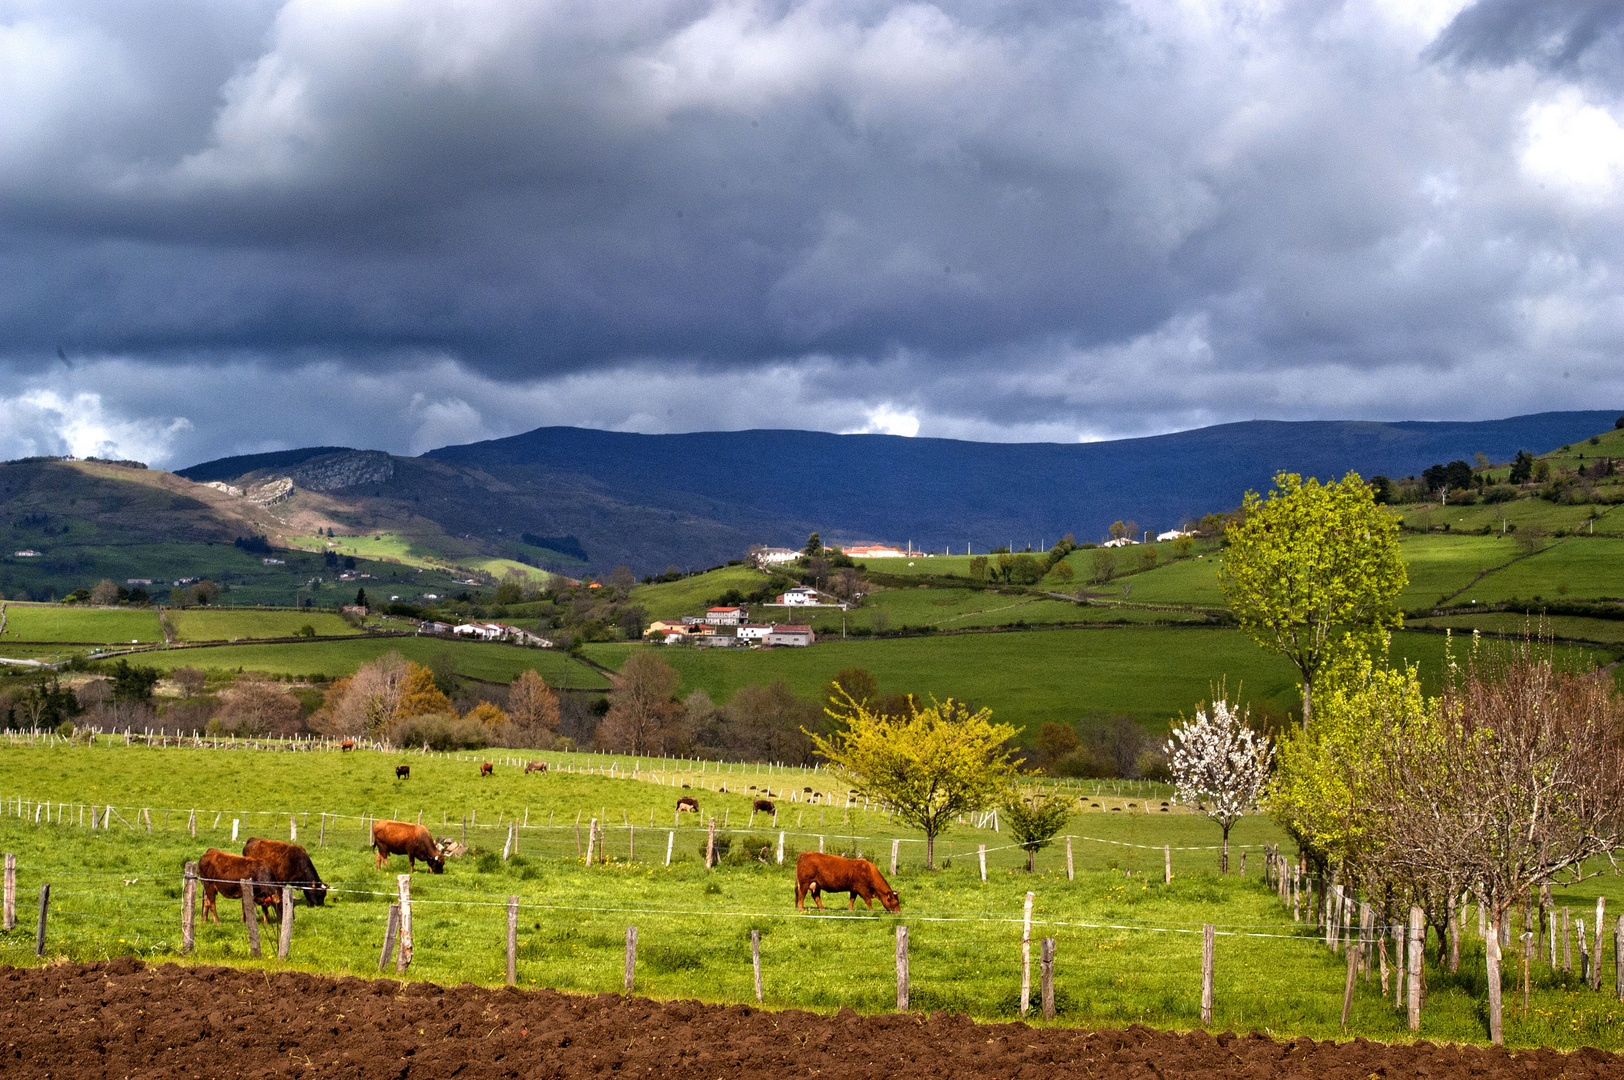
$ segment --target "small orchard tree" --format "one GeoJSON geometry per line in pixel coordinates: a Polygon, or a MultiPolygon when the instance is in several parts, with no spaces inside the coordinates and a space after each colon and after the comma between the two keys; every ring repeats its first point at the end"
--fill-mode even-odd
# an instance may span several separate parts
{"type": "Polygon", "coordinates": [[[840,729],[827,738],[809,731],[815,750],[826,758],[859,792],[894,808],[898,818],[924,832],[927,845],[927,868],[934,869],[934,841],[959,815],[986,809],[1000,801],[1016,774],[1011,741],[1018,732],[1010,725],[992,723],[990,710],[971,711],[967,705],[950,699],[904,710],[901,715],[887,715],[841,691],[839,704],[826,711],[840,729]]]}
{"type": "Polygon", "coordinates": [[[1049,845],[1065,826],[1071,813],[1071,799],[1057,792],[1023,797],[1012,790],[999,807],[1000,817],[1019,846],[1028,852],[1028,872],[1034,872],[1036,852],[1049,845]]]}
{"type": "Polygon", "coordinates": [[[1165,749],[1168,755],[1179,802],[1197,807],[1221,827],[1223,839],[1221,870],[1227,874],[1229,833],[1236,822],[1258,803],[1268,777],[1274,749],[1268,737],[1253,730],[1247,723],[1245,711],[1221,698],[1205,709],[1198,708],[1194,719],[1174,729],[1165,749]]]}

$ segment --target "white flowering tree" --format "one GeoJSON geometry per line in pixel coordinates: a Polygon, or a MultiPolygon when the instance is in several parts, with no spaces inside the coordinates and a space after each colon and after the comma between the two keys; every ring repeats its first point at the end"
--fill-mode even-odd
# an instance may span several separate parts
{"type": "Polygon", "coordinates": [[[1176,801],[1195,807],[1221,826],[1223,837],[1221,868],[1227,875],[1229,834],[1233,826],[1246,812],[1257,805],[1267,779],[1274,752],[1271,739],[1248,726],[1245,711],[1221,699],[1204,709],[1198,708],[1193,719],[1174,729],[1165,747],[1176,787],[1176,801]]]}

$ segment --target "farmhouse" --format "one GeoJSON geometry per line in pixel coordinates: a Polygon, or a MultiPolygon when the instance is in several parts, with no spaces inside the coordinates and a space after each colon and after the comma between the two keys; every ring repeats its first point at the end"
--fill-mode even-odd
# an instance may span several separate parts
{"type": "Polygon", "coordinates": [[[1109,540],[1099,545],[1102,548],[1115,548],[1136,545],[1140,542],[1126,537],[1121,537],[1109,540]]]}
{"type": "Polygon", "coordinates": [[[808,586],[798,586],[776,597],[775,606],[818,606],[820,602],[817,590],[808,586]]]}
{"type": "Polygon", "coordinates": [[[770,646],[805,647],[814,643],[815,637],[812,627],[804,625],[774,625],[767,636],[765,643],[770,646]]]}
{"type": "Polygon", "coordinates": [[[752,558],[762,565],[777,565],[791,562],[797,559],[801,553],[787,548],[762,546],[750,548],[750,553],[752,558]]]}
{"type": "Polygon", "coordinates": [[[697,635],[694,640],[696,644],[702,647],[725,648],[737,647],[740,643],[739,639],[733,631],[733,628],[715,628],[708,633],[697,635]]]}
{"type": "Polygon", "coordinates": [[[32,558],[41,556],[41,552],[31,549],[18,550],[14,552],[15,557],[26,558],[32,558]]]}
{"type": "Polygon", "coordinates": [[[851,558],[900,558],[908,556],[909,552],[886,545],[870,544],[868,545],[855,545],[844,548],[844,554],[851,558]]]}
{"type": "Polygon", "coordinates": [[[704,621],[710,626],[737,626],[747,622],[747,613],[745,609],[738,607],[712,607],[707,610],[704,621]]]}
{"type": "Polygon", "coordinates": [[[1184,530],[1174,529],[1156,534],[1156,541],[1161,542],[1174,541],[1176,540],[1195,536],[1194,532],[1184,530]]]}
{"type": "Polygon", "coordinates": [[[743,643],[763,643],[772,630],[772,626],[768,624],[752,624],[746,623],[737,628],[736,635],[743,643]]]}

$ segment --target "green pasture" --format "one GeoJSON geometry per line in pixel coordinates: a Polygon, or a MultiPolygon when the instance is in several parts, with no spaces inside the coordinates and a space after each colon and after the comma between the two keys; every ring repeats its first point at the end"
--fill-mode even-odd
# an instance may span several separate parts
{"type": "Polygon", "coordinates": [[[1216,577],[1222,558],[1216,554],[1203,555],[1159,565],[1154,569],[1116,578],[1102,585],[1084,585],[1088,577],[1090,551],[1072,553],[1069,557],[1077,568],[1076,584],[1094,594],[1123,599],[1133,603],[1180,605],[1221,608],[1226,604],[1216,577]]]}
{"type": "Polygon", "coordinates": [[[316,634],[324,636],[355,635],[361,633],[339,616],[330,612],[304,611],[288,609],[239,609],[195,608],[168,612],[168,617],[180,641],[209,641],[283,637],[296,635],[305,625],[313,628],[316,634]]]}
{"type": "Polygon", "coordinates": [[[1514,636],[1549,636],[1557,640],[1603,643],[1607,645],[1624,647],[1624,620],[1603,619],[1572,616],[1540,616],[1511,612],[1485,612],[1477,615],[1467,612],[1413,620],[1406,624],[1414,628],[1451,629],[1457,633],[1471,634],[1472,630],[1514,636]]]}
{"type": "Polygon", "coordinates": [[[246,644],[158,650],[142,653],[133,662],[166,670],[186,666],[207,670],[252,671],[283,675],[325,675],[331,678],[353,674],[357,668],[392,650],[423,664],[440,653],[448,654],[455,658],[457,672],[466,677],[504,683],[526,670],[536,670],[551,686],[572,689],[602,689],[608,685],[602,674],[556,650],[530,649],[512,645],[461,641],[429,637],[403,636],[395,637],[358,637],[350,640],[268,644],[246,644]]]}
{"type": "MultiPolygon", "coordinates": [[[[297,906],[290,959],[274,960],[274,930],[262,928],[267,960],[249,960],[239,904],[221,899],[219,925],[199,921],[193,962],[375,976],[384,920],[403,862],[376,869],[360,813],[423,819],[437,835],[459,839],[467,815],[471,850],[436,877],[420,868],[411,881],[415,951],[408,979],[499,984],[505,972],[506,899],[520,898],[519,985],[589,993],[621,990],[627,925],[638,927],[636,991],[658,998],[753,1003],[750,931],[760,931],[765,1004],[770,1008],[893,1010],[895,925],[909,926],[912,1008],[1007,1020],[1019,1014],[1021,905],[1033,893],[1033,937],[1055,936],[1058,1023],[1099,1028],[1141,1022],[1174,1029],[1199,1027],[1201,925],[1217,924],[1214,1029],[1338,1038],[1345,966],[1258,881],[1255,845],[1282,839],[1267,820],[1248,817],[1235,829],[1232,866],[1244,849],[1253,859],[1248,876],[1214,872],[1216,828],[1198,815],[1093,811],[1071,818],[1074,881],[1066,876],[1063,841],[1039,854],[1036,874],[994,833],[960,826],[940,841],[937,872],[923,869],[917,835],[889,828],[883,815],[778,803],[786,864],[775,862],[777,832],[765,821],[722,831],[736,853],[712,871],[701,865],[702,830],[691,820],[674,833],[672,864],[664,863],[677,776],[643,759],[548,754],[550,773],[526,777],[497,751],[497,774],[481,781],[472,756],[126,747],[103,740],[95,746],[2,746],[0,849],[17,855],[20,899],[52,886],[45,961],[136,955],[155,962],[179,960],[181,865],[211,846],[236,851],[248,835],[289,836],[290,815],[331,891],[323,908],[297,906]],[[861,851],[881,865],[904,899],[901,913],[847,911],[830,895],[826,915],[794,913],[792,859],[799,850],[816,850],[820,835],[826,850],[861,851]],[[577,851],[576,816],[606,818],[607,865],[586,866],[577,851]],[[86,804],[110,802],[138,828],[87,829],[86,804]],[[501,858],[513,818],[520,821],[517,855],[501,858]],[[785,820],[817,811],[832,819],[819,829],[785,820]],[[1162,883],[1163,843],[1175,848],[1172,884],[1162,883]],[[639,781],[604,776],[610,763],[638,768],[639,781]],[[50,824],[32,822],[37,799],[52,799],[50,824]],[[904,839],[897,874],[889,875],[890,840],[904,839]],[[989,846],[987,882],[982,882],[974,852],[989,846]],[[411,779],[393,780],[396,762],[411,764],[411,779]],[[184,829],[194,807],[200,827],[195,840],[184,829]],[[155,830],[135,815],[148,807],[155,830]]],[[[1621,1046],[1620,1005],[1537,962],[1531,1016],[1507,1008],[1506,1033],[1510,1045],[1621,1046]]],[[[1421,1039],[1485,1043],[1481,949],[1469,914],[1461,975],[1430,969],[1421,1039]]],[[[799,770],[729,774],[712,763],[703,774],[683,773],[708,818],[746,812],[745,796],[704,789],[729,782],[818,783],[825,778],[799,770]]],[[[1349,1034],[1396,1041],[1412,1037],[1378,981],[1358,982],[1349,1034]]],[[[33,965],[34,921],[0,933],[0,962],[33,965]]],[[[1555,898],[1581,912],[1605,886],[1594,881],[1555,898]]]]}
{"type": "Polygon", "coordinates": [[[1398,599],[1399,608],[1409,610],[1430,607],[1472,584],[1479,574],[1508,563],[1521,552],[1512,540],[1496,536],[1474,536],[1446,534],[1407,535],[1401,539],[1400,549],[1408,575],[1408,583],[1398,599]]]}
{"type": "Polygon", "coordinates": [[[879,589],[864,599],[862,606],[843,613],[836,609],[813,609],[805,613],[782,613],[766,616],[782,620],[808,621],[821,635],[839,635],[843,620],[846,628],[892,629],[927,626],[948,630],[986,627],[1103,622],[1181,621],[1181,616],[1125,608],[1088,606],[1021,591],[1002,593],[992,589],[921,588],[879,589]]]}
{"type": "Polygon", "coordinates": [[[684,615],[699,615],[714,600],[730,589],[746,594],[753,592],[769,580],[770,576],[747,566],[726,566],[717,570],[668,582],[634,586],[630,594],[630,602],[646,609],[649,620],[676,619],[684,615]]]}
{"type": "Polygon", "coordinates": [[[147,608],[103,608],[7,602],[5,606],[6,622],[2,642],[82,642],[103,643],[160,642],[164,640],[156,609],[147,608]]]}
{"type": "Polygon", "coordinates": [[[1456,598],[1455,603],[1468,603],[1473,600],[1485,603],[1516,599],[1529,600],[1541,598],[1548,600],[1624,598],[1624,539],[1606,538],[1570,537],[1551,544],[1539,552],[1492,573],[1456,598]]]}
{"type": "MultiPolygon", "coordinates": [[[[1590,528],[1590,522],[1598,513],[1604,516],[1593,526],[1598,534],[1606,532],[1605,522],[1609,521],[1608,507],[1554,504],[1538,498],[1524,498],[1505,503],[1464,505],[1422,504],[1401,509],[1401,520],[1407,529],[1435,530],[1447,525],[1454,532],[1480,532],[1486,529],[1509,537],[1519,530],[1539,529],[1547,533],[1572,532],[1590,528]]],[[[1610,522],[1615,529],[1621,525],[1619,520],[1610,522]]]]}
{"type": "MultiPolygon", "coordinates": [[[[1283,712],[1301,701],[1295,669],[1274,653],[1260,649],[1236,630],[1213,628],[1115,627],[866,640],[825,640],[805,649],[729,650],[619,644],[588,644],[585,655],[617,670],[633,648],[651,648],[682,675],[681,694],[700,688],[723,704],[742,686],[784,680],[799,697],[817,698],[833,675],[845,668],[867,668],[884,691],[960,698],[992,709],[996,719],[1033,732],[1047,722],[1072,723],[1093,712],[1127,714],[1154,729],[1210,699],[1219,680],[1226,681],[1229,694],[1283,712]]],[[[1441,666],[1445,638],[1439,635],[1401,633],[1394,638],[1393,658],[1419,661],[1425,677],[1432,680],[1441,666]]]]}

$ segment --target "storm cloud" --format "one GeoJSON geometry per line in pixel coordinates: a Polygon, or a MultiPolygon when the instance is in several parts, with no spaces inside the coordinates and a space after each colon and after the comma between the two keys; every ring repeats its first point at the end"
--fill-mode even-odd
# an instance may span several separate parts
{"type": "Polygon", "coordinates": [[[116,452],[174,466],[221,454],[334,442],[406,452],[560,423],[645,431],[792,426],[1005,440],[1102,438],[1256,417],[1473,418],[1624,403],[1620,184],[1624,184],[1624,19],[1601,0],[1022,3],[693,0],[512,2],[0,3],[0,454],[116,452]]]}

